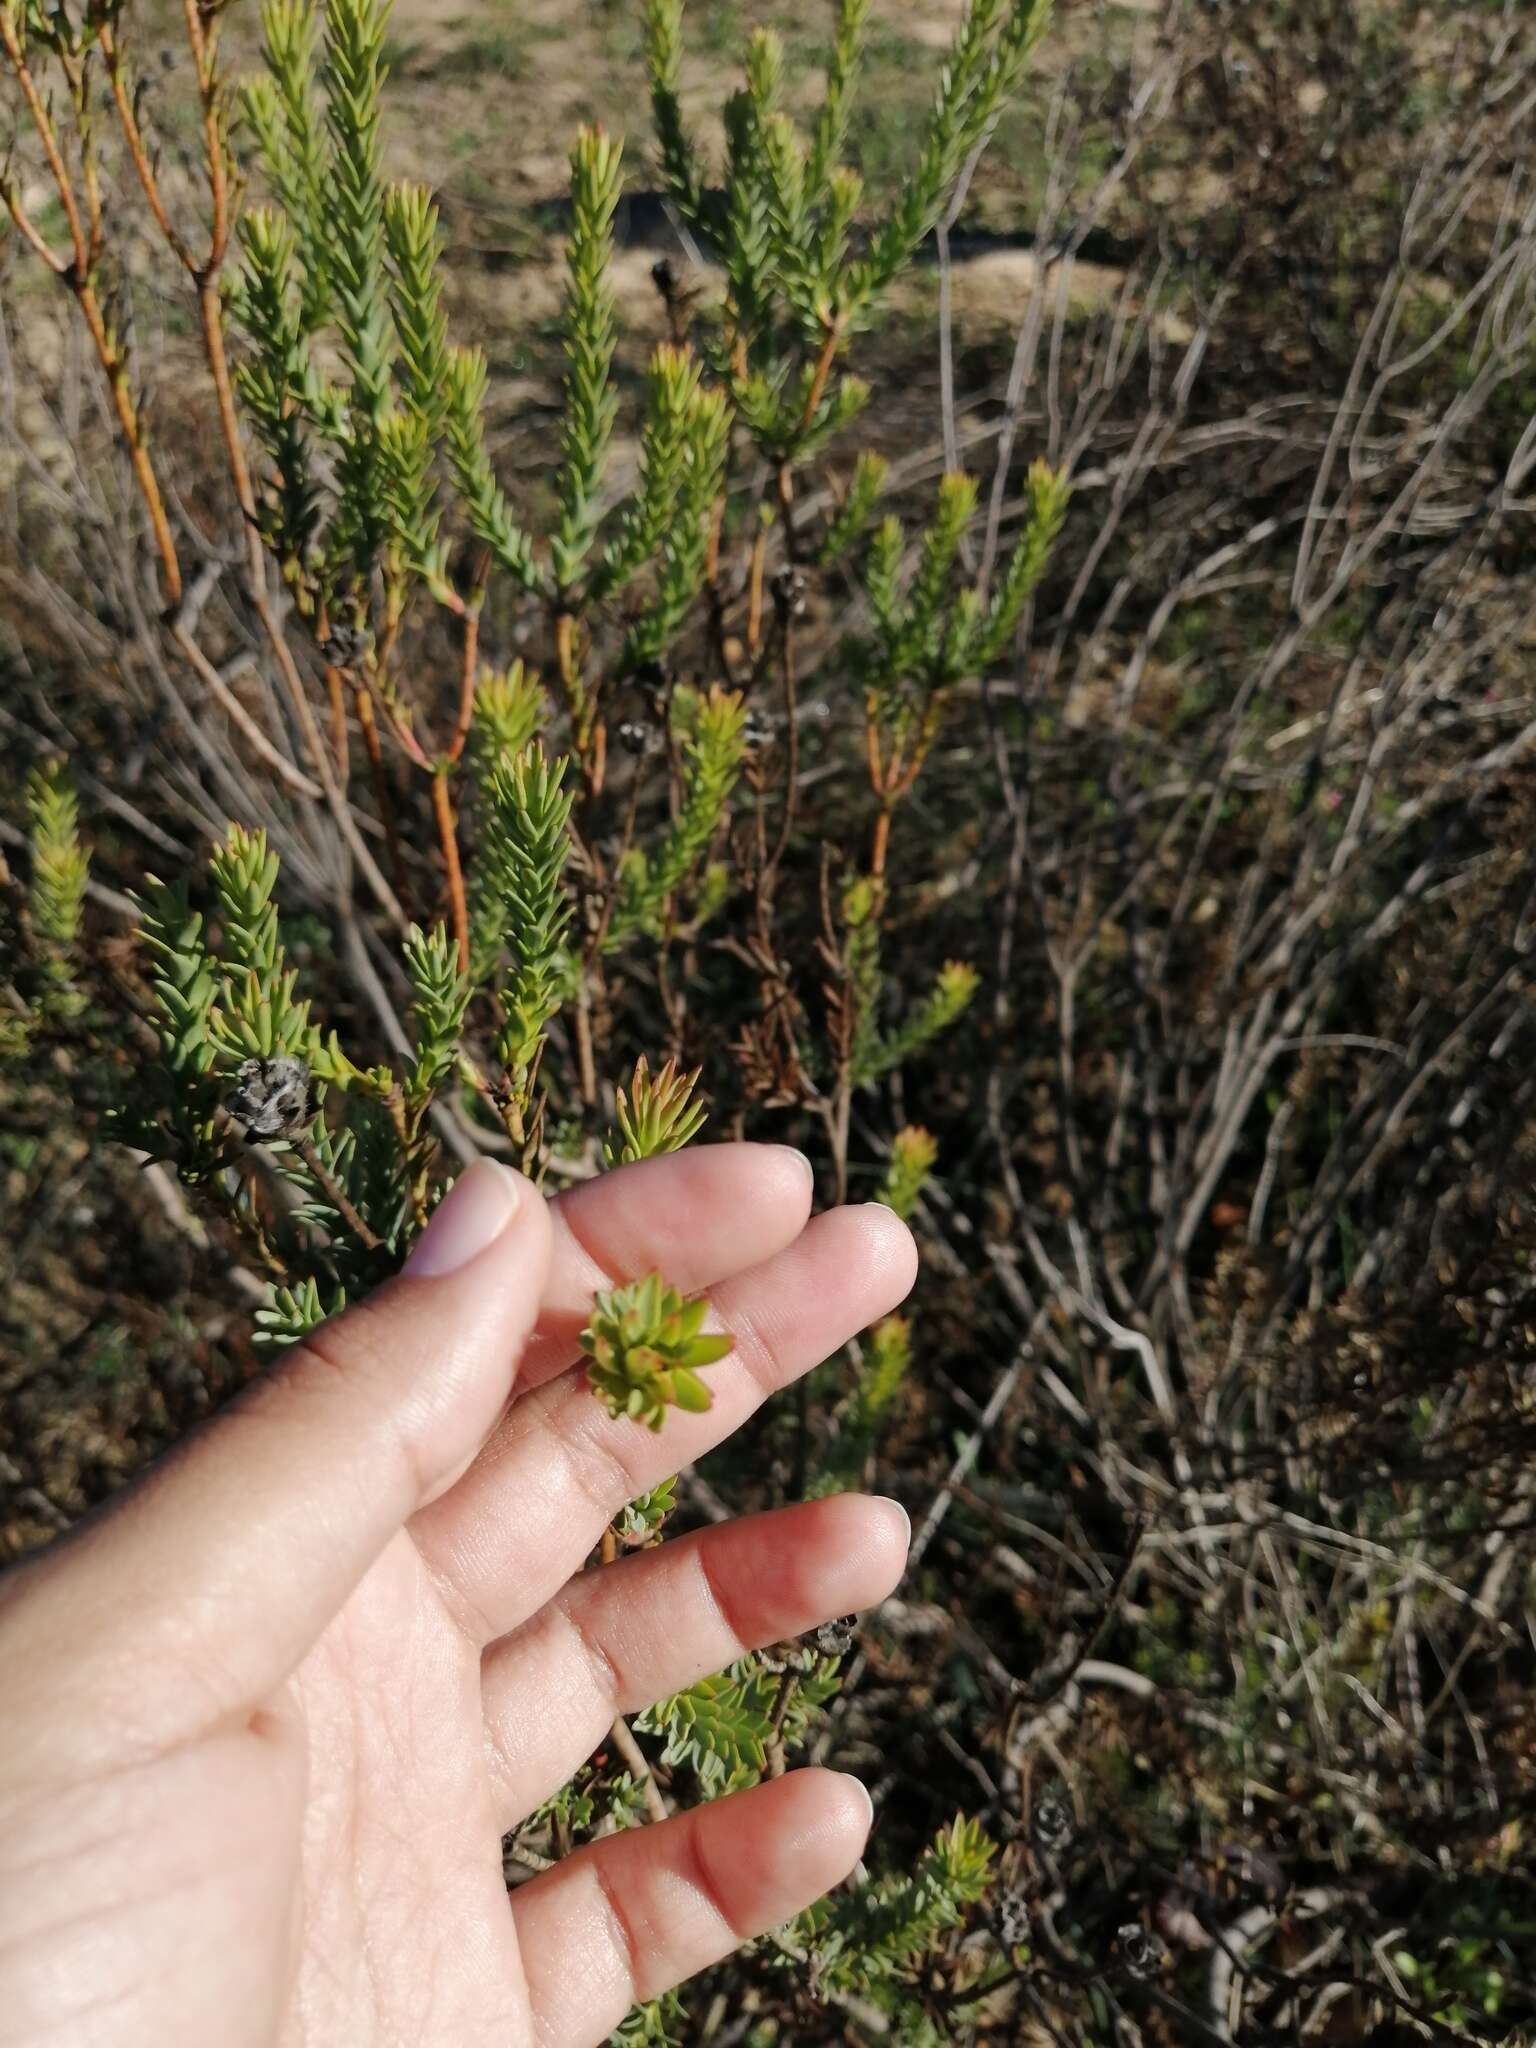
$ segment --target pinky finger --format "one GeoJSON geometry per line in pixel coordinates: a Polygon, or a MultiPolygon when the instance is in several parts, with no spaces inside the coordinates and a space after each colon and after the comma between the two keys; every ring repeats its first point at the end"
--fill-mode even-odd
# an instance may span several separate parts
{"type": "Polygon", "coordinates": [[[658,1824],[625,1831],[595,1843],[514,1892],[511,1904],[539,2041],[561,2048],[585,2048],[603,2042],[633,2004],[651,2000],[802,1909],[850,1873],[863,1850],[872,1814],[868,1794],[856,1778],[820,1769],[804,1769],[658,1824]]]}

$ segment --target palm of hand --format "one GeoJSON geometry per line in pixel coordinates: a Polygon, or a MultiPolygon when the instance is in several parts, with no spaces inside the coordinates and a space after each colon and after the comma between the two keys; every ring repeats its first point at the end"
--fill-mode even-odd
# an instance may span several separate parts
{"type": "Polygon", "coordinates": [[[580,1567],[616,1508],[735,1427],[762,1398],[899,1297],[911,1275],[904,1232],[884,1213],[838,1212],[801,1231],[808,1191],[775,1151],[723,1147],[615,1176],[567,1202],[544,1246],[478,1257],[458,1276],[396,1286],[387,1310],[334,1325],[306,1365],[210,1458],[208,1444],[77,1543],[41,1561],[0,1608],[0,1649],[16,1649],[0,1702],[22,1739],[0,1779],[0,1982],[19,1989],[0,2003],[0,2042],[304,2044],[582,2044],[601,2041],[626,2009],[788,1915],[846,1871],[861,1845],[868,1807],[856,1785],[824,1772],[798,1772],[738,1799],[595,1843],[507,1898],[498,1843],[590,1755],[613,1718],[761,1643],[882,1596],[901,1567],[904,1531],[889,1504],[837,1498],[704,1532],[594,1574],[580,1567]],[[662,1439],[605,1418],[569,1368],[573,1331],[594,1285],[661,1260],[689,1286],[714,1285],[722,1320],[739,1335],[708,1416],[671,1418],[662,1439]],[[385,1351],[447,1355],[432,1412],[392,1423],[372,1448],[387,1468],[405,1439],[408,1505],[299,1656],[284,1658],[281,1574],[351,1553],[349,1479],[367,1490],[370,1461],[327,1448],[328,1402],[352,1401],[385,1351]],[[46,1713],[47,1639],[28,1626],[75,1595],[85,1627],[166,1569],[165,1525],[192,1478],[235,1497],[235,1472],[286,1430],[287,1494],[268,1517],[256,1482],[250,1549],[216,1553],[207,1575],[123,1643],[104,1624],[75,1659],[68,1710],[46,1713]],[[523,1298],[522,1392],[480,1449],[505,1394],[486,1349],[504,1351],[511,1296],[523,1298]],[[474,1286],[484,1300],[444,1335],[444,1291],[474,1286]],[[653,1243],[658,1189],[675,1232],[687,1251],[653,1243]]]}

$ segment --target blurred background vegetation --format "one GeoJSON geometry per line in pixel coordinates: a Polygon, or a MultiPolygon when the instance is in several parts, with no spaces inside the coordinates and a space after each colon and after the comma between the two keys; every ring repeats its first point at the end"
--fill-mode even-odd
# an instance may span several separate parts
{"type": "MultiPolygon", "coordinates": [[[[918,1534],[908,1583],[866,1627],[812,1750],[870,1780],[881,1868],[902,1869],[958,1810],[1000,1844],[987,1900],[938,1939],[907,1988],[933,2040],[1028,2042],[1536,2040],[1536,1109],[1532,1073],[1536,696],[1536,29],[1525,6],[1358,0],[1070,0],[949,220],[887,302],[856,363],[874,391],[856,441],[890,458],[889,506],[927,518],[939,475],[963,467],[980,483],[979,550],[1011,531],[1031,459],[1071,471],[1067,525],[1008,664],[961,695],[892,843],[884,965],[899,1007],[956,957],[980,971],[980,992],[954,1035],[854,1098],[851,1193],[874,1194],[895,1131],[926,1126],[939,1155],[913,1220],[925,1252],[907,1372],[861,1450],[859,1472],[908,1504],[918,1534]]],[[[256,1370],[240,1250],[100,1134],[111,1070],[48,1041],[0,1068],[0,1557],[21,1555],[73,1521],[256,1370]]],[[[557,455],[567,148],[583,120],[634,136],[617,226],[618,373],[628,408],[678,295],[709,294],[711,259],[670,217],[649,159],[639,13],[629,0],[397,0],[391,26],[386,168],[430,184],[445,222],[453,331],[487,350],[497,469],[518,503],[539,506],[557,455]]],[[[24,978],[25,773],[68,755],[94,860],[87,926],[104,974],[132,983],[126,892],[200,860],[223,817],[191,788],[185,739],[126,645],[111,559],[122,515],[99,394],[57,296],[13,236],[0,245],[0,849],[17,867],[5,932],[24,978]]],[[[838,665],[859,593],[837,570],[812,578],[798,635],[814,680],[797,705],[799,820],[786,854],[778,943],[815,984],[826,870],[871,829],[857,694],[838,665]]],[[[703,1065],[713,1129],[802,1142],[833,1186],[826,1136],[746,1031],[758,984],[726,928],[698,951],[693,995],[626,985],[629,1035],[703,1065]]],[[[794,1494],[846,1455],[858,1361],[842,1358],[679,1489],[680,1517],[794,1494]]],[[[873,189],[909,176],[953,4],[875,8],[851,150],[873,189]]],[[[826,58],[828,6],[693,0],[684,106],[712,143],[751,23],[780,30],[791,107],[826,58]]],[[[692,1998],[679,2038],[759,2042],[863,2040],[871,2023],[774,1967],[749,1956],[692,1998]]],[[[185,307],[130,268],[125,282],[162,446],[182,454],[191,521],[209,412],[185,307]]],[[[288,950],[345,1034],[378,1035],[327,918],[300,898],[285,905],[288,950]]],[[[196,100],[169,17],[153,109],[168,150],[195,148],[196,100]]],[[[510,601],[483,629],[504,655],[547,661],[535,627],[510,601]]],[[[255,22],[231,9],[229,53],[255,53],[255,22]]],[[[437,899],[426,832],[415,880],[427,915],[437,899]]]]}

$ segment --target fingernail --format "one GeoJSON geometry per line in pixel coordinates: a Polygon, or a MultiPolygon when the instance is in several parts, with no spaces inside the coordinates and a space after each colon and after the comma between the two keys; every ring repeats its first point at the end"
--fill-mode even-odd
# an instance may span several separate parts
{"type": "Polygon", "coordinates": [[[912,1541],[912,1525],[909,1513],[900,1501],[888,1496],[875,1496],[875,1498],[899,1514],[905,1527],[905,1544],[909,1549],[912,1541]]]}
{"type": "Polygon", "coordinates": [[[785,1146],[779,1148],[798,1162],[805,1173],[808,1185],[814,1192],[815,1180],[815,1169],[808,1155],[797,1148],[785,1146]]]}
{"type": "Polygon", "coordinates": [[[899,1214],[890,1203],[875,1198],[866,1202],[863,1206],[867,1206],[882,1210],[893,1215],[899,1214]]]}
{"type": "Polygon", "coordinates": [[[872,1798],[867,1787],[862,1780],[850,1773],[841,1774],[849,1786],[856,1789],[862,1799],[866,1812],[865,1833],[872,1827],[874,1819],[874,1810],[872,1798]]]}
{"type": "Polygon", "coordinates": [[[426,1229],[409,1254],[404,1271],[412,1277],[438,1277],[460,1269],[492,1244],[509,1225],[521,1201],[524,1184],[519,1175],[497,1161],[482,1158],[462,1174],[432,1215],[426,1229]]]}

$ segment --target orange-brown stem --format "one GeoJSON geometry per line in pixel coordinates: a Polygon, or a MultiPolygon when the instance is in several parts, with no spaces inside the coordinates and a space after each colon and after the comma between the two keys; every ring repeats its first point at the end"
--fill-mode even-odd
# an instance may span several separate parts
{"type": "Polygon", "coordinates": [[[127,447],[136,483],[148,512],[161,568],[167,608],[179,605],[183,589],[180,567],[157,479],[145,444],[141,421],[130,390],[126,361],[110,336],[95,289],[92,273],[93,238],[87,236],[49,108],[36,85],[21,45],[14,10],[0,6],[0,38],[39,137],[67,221],[74,261],[64,274],[80,306],[108,384],[113,407],[127,447]]]}
{"type": "Polygon", "coordinates": [[[801,416],[800,427],[803,434],[811,425],[822,398],[843,329],[843,322],[840,315],[828,324],[801,416]]]}
{"type": "Polygon", "coordinates": [[[26,61],[16,24],[19,10],[0,6],[0,37],[38,134],[65,213],[73,249],[77,281],[83,279],[89,267],[89,251],[71,181],[66,168],[51,115],[26,61]]]}
{"type": "Polygon", "coordinates": [[[579,745],[582,739],[581,729],[582,691],[576,651],[576,620],[569,611],[561,610],[556,617],[555,631],[558,672],[579,745]]]}
{"type": "Polygon", "coordinates": [[[106,66],[109,84],[132,162],[157,226],[176,257],[190,272],[197,268],[192,253],[175,227],[166,208],[137,117],[112,26],[104,20],[98,29],[98,40],[106,66]]]}
{"type": "Polygon", "coordinates": [[[886,866],[892,812],[888,806],[883,805],[876,818],[871,851],[871,875],[875,878],[883,878],[886,866]]]}
{"type": "Polygon", "coordinates": [[[784,802],[779,833],[771,864],[775,875],[782,862],[792,833],[797,808],[799,751],[798,730],[798,704],[794,628],[787,616],[781,626],[781,681],[786,728],[785,735],[785,779],[784,802]]]}
{"type": "Polygon", "coordinates": [[[69,261],[55,252],[26,214],[14,183],[7,177],[2,195],[11,218],[18,232],[48,269],[62,279],[70,270],[69,261]]]}
{"type": "Polygon", "coordinates": [[[866,700],[866,759],[872,788],[877,795],[883,796],[885,788],[885,774],[880,753],[879,728],[872,702],[866,700]]]}
{"type": "Polygon", "coordinates": [[[766,531],[761,525],[753,543],[750,567],[748,615],[746,633],[746,645],[749,652],[755,655],[760,645],[767,535],[766,531]]]}
{"type": "Polygon", "coordinates": [[[472,723],[477,683],[478,657],[479,609],[473,606],[465,610],[459,706],[454,730],[446,758],[456,762],[462,755],[472,723]]]}
{"type": "Polygon", "coordinates": [[[309,1170],[339,1214],[343,1222],[364,1247],[368,1251],[380,1249],[383,1241],[356,1209],[337,1179],[324,1162],[308,1133],[301,1133],[294,1140],[295,1146],[309,1170]]]}
{"type": "Polygon", "coordinates": [[[376,805],[386,836],[394,888],[403,900],[407,893],[403,854],[370,692],[362,681],[354,683],[354,706],[369,763],[376,805]]]}
{"type": "Polygon", "coordinates": [[[227,164],[220,121],[217,67],[218,15],[210,10],[205,13],[200,0],[184,0],[184,17],[197,68],[203,111],[204,138],[212,206],[210,249],[202,275],[211,278],[221,267],[228,245],[230,222],[227,164]]]}
{"type": "Polygon", "coordinates": [[[467,973],[470,960],[467,904],[449,787],[449,769],[447,763],[438,763],[433,775],[433,804],[446,875],[452,928],[457,944],[461,971],[467,973]]]}
{"type": "Polygon", "coordinates": [[[345,695],[341,673],[332,663],[325,666],[325,676],[331,712],[331,740],[337,776],[344,788],[349,774],[349,757],[345,695]]]}

